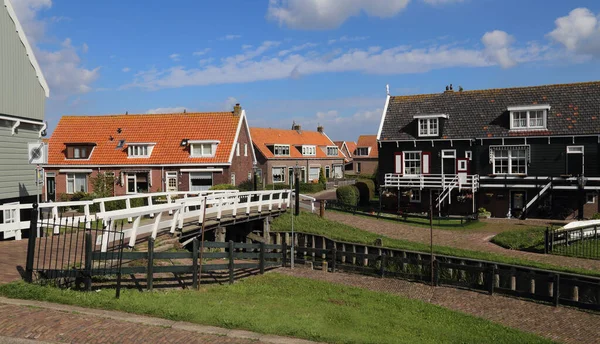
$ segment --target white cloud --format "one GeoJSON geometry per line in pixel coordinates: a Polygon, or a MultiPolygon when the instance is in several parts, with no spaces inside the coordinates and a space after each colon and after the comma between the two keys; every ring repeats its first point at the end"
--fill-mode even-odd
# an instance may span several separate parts
{"type": "Polygon", "coordinates": [[[330,29],[338,27],[344,22],[351,17],[359,15],[363,12],[370,16],[384,18],[393,17],[406,7],[410,0],[346,0],[342,1],[336,0],[269,0],[269,4],[267,12],[267,18],[278,22],[280,26],[286,26],[295,29],[330,29]]]}
{"type": "Polygon", "coordinates": [[[424,2],[431,5],[442,5],[456,3],[460,3],[465,1],[463,0],[421,0],[424,2]]]}
{"type": "Polygon", "coordinates": [[[148,114],[164,114],[177,113],[181,113],[188,110],[186,109],[188,108],[181,106],[177,106],[179,107],[168,107],[160,108],[150,109],[145,113],[148,114]]]}
{"type": "Polygon", "coordinates": [[[208,53],[212,49],[208,48],[206,48],[195,52],[193,52],[193,56],[202,56],[208,53]]]}
{"type": "Polygon", "coordinates": [[[555,41],[560,43],[569,51],[574,53],[589,54],[600,58],[600,23],[599,16],[593,14],[588,8],[576,8],[570,12],[568,16],[561,17],[555,20],[556,28],[547,35],[555,41]]]}
{"type": "Polygon", "coordinates": [[[517,63],[511,55],[510,48],[511,45],[514,41],[514,37],[503,31],[495,30],[494,31],[485,33],[482,38],[482,42],[485,47],[485,52],[489,59],[499,64],[503,68],[508,68],[513,67],[517,63]]]}
{"type": "MultiPolygon", "coordinates": [[[[43,73],[50,87],[52,98],[63,99],[78,94],[86,93],[92,90],[92,85],[99,77],[100,68],[88,69],[84,67],[78,52],[86,53],[89,47],[85,43],[79,48],[73,45],[70,38],[63,39],[59,47],[53,43],[57,40],[49,36],[46,31],[46,20],[38,19],[38,13],[52,7],[52,0],[22,0],[13,2],[14,8],[28,38],[34,49],[34,53],[40,64],[43,73]],[[39,48],[41,43],[53,48],[39,48]]],[[[47,20],[60,23],[59,17],[53,17],[47,20]]]]}
{"type": "Polygon", "coordinates": [[[170,55],[169,54],[169,58],[173,61],[178,62],[176,61],[180,61],[180,54],[174,53],[170,55]]]}
{"type": "Polygon", "coordinates": [[[121,71],[126,73],[131,71],[131,68],[127,67],[125,67],[122,69],[123,70],[121,71]]]}
{"type": "Polygon", "coordinates": [[[290,53],[296,52],[310,48],[316,47],[319,44],[311,43],[304,43],[306,44],[298,45],[294,46],[288,49],[280,51],[278,54],[278,56],[284,56],[290,53]]]}
{"type": "Polygon", "coordinates": [[[222,40],[233,40],[238,39],[242,37],[241,35],[229,34],[219,38],[217,39],[222,40]]]}
{"type": "Polygon", "coordinates": [[[365,40],[369,38],[368,36],[359,36],[353,37],[343,36],[337,39],[330,39],[328,42],[329,45],[339,42],[352,42],[365,40]]]}

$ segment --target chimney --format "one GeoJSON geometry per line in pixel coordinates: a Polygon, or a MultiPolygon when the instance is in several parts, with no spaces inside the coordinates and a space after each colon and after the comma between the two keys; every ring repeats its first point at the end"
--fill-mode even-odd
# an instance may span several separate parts
{"type": "Polygon", "coordinates": [[[233,114],[237,116],[241,115],[242,109],[242,108],[238,102],[234,107],[233,114]]]}
{"type": "Polygon", "coordinates": [[[445,90],[444,93],[450,93],[454,92],[453,89],[453,87],[451,83],[449,86],[447,85],[445,90]]]}
{"type": "Polygon", "coordinates": [[[301,131],[301,125],[297,124],[293,124],[292,129],[293,130],[295,130],[299,132],[301,131]]]}
{"type": "Polygon", "coordinates": [[[317,126],[317,131],[322,134],[323,134],[324,131],[324,127],[320,125],[317,126]]]}

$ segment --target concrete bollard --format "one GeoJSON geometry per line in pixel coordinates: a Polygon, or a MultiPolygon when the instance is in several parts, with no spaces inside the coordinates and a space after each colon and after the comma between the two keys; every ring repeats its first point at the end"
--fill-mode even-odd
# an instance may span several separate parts
{"type": "MultiPolygon", "coordinates": [[[[352,264],[355,265],[356,265],[356,258],[355,254],[352,258],[352,264]]],[[[352,245],[352,252],[355,253],[356,253],[356,245],[352,245]]]]}
{"type": "MultiPolygon", "coordinates": [[[[368,266],[368,260],[369,262],[368,258],[364,258],[363,262],[363,266],[368,266]]],[[[365,254],[368,254],[368,247],[365,246],[364,251],[365,254]]]]}
{"type": "Polygon", "coordinates": [[[326,261],[322,261],[322,272],[328,272],[328,262],[326,261]]]}
{"type": "Polygon", "coordinates": [[[305,266],[311,270],[313,270],[314,269],[313,262],[311,261],[305,261],[305,266]]]}
{"type": "Polygon", "coordinates": [[[530,292],[531,294],[535,294],[536,288],[536,283],[534,278],[531,278],[530,283],[530,292]]]}
{"type": "Polygon", "coordinates": [[[548,293],[549,297],[554,297],[554,283],[555,282],[551,281],[549,282],[548,283],[548,293]]]}
{"type": "MultiPolygon", "coordinates": [[[[341,260],[342,264],[345,264],[346,262],[346,256],[344,255],[342,255],[341,260]]],[[[343,242],[342,245],[342,252],[346,253],[346,246],[343,242]]]]}
{"type": "Polygon", "coordinates": [[[511,278],[511,280],[510,285],[511,285],[510,289],[514,291],[516,290],[516,276],[512,275],[511,278]]]}
{"type": "Polygon", "coordinates": [[[573,289],[573,296],[572,300],[576,302],[580,301],[579,300],[579,288],[578,286],[574,286],[573,289]]]}

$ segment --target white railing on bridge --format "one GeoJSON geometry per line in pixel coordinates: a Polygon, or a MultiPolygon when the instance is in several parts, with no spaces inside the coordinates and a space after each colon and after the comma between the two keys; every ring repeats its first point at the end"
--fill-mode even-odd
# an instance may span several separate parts
{"type": "Polygon", "coordinates": [[[390,174],[385,174],[384,187],[405,188],[417,188],[422,190],[427,188],[442,189],[453,188],[455,187],[461,190],[477,191],[479,187],[479,175],[462,175],[450,174],[443,175],[439,174],[433,175],[425,175],[421,174],[417,175],[405,175],[388,173],[390,174]]]}
{"type": "MultiPolygon", "coordinates": [[[[311,196],[306,195],[302,194],[299,194],[301,203],[303,201],[309,201],[311,202],[310,207],[311,213],[314,213],[315,211],[315,203],[317,200],[317,199],[311,196]]],[[[292,197],[295,201],[295,192],[293,192],[292,197]]],[[[302,208],[302,203],[301,206],[302,208]]]]}

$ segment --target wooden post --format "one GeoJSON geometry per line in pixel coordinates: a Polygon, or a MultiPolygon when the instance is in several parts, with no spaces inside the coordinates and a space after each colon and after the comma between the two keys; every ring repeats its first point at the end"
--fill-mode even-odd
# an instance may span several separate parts
{"type": "Polygon", "coordinates": [[[555,274],[554,277],[553,295],[554,301],[554,305],[557,307],[559,305],[560,301],[560,290],[559,286],[560,282],[560,276],[559,274],[555,274]]]}
{"type": "Polygon", "coordinates": [[[147,273],[147,289],[152,292],[153,284],[153,271],[154,249],[154,240],[151,236],[148,239],[148,252],[147,273]]]}
{"type": "Polygon", "coordinates": [[[322,256],[322,260],[326,260],[326,249],[327,249],[326,245],[326,241],[325,237],[322,237],[322,247],[323,251],[322,256]]]}
{"type": "Polygon", "coordinates": [[[92,283],[91,277],[92,273],[92,235],[88,231],[85,235],[85,290],[91,291],[92,283]]]}
{"type": "MultiPolygon", "coordinates": [[[[228,265],[229,271],[229,284],[233,284],[234,282],[234,242],[230,240],[229,243],[229,253],[228,251],[229,259],[229,267],[228,265]]],[[[260,244],[264,245],[264,242],[260,244]]]]}
{"type": "Polygon", "coordinates": [[[489,295],[493,295],[494,291],[495,279],[495,269],[493,265],[488,267],[488,289],[489,295]]]}
{"type": "Polygon", "coordinates": [[[332,273],[335,272],[337,255],[336,242],[334,241],[332,246],[331,253],[332,257],[331,260],[331,271],[332,273]]]}
{"type": "MultiPolygon", "coordinates": [[[[26,263],[26,281],[31,284],[33,280],[33,269],[36,243],[37,235],[38,227],[37,229],[38,213],[38,204],[34,202],[31,214],[29,233],[27,254],[26,263]]],[[[19,212],[20,208],[16,211],[19,212]]]]}
{"type": "Polygon", "coordinates": [[[319,215],[322,219],[325,215],[325,200],[322,200],[320,202],[319,215]]]}
{"type": "Polygon", "coordinates": [[[439,260],[438,262],[436,258],[433,262],[434,264],[432,265],[434,278],[434,286],[439,286],[440,273],[439,260]]]}
{"type": "Polygon", "coordinates": [[[194,238],[192,242],[193,246],[193,265],[192,282],[193,288],[197,290],[199,289],[198,282],[198,268],[199,242],[197,238],[194,238]]]}
{"type": "MultiPolygon", "coordinates": [[[[288,243],[284,242],[282,244],[282,267],[286,267],[287,263],[287,244],[288,243]]],[[[291,259],[294,259],[294,257],[291,257],[291,259]]]]}
{"type": "Polygon", "coordinates": [[[385,269],[387,262],[387,257],[384,252],[380,256],[381,265],[380,268],[380,277],[382,277],[383,278],[385,274],[385,269]]]}
{"type": "Polygon", "coordinates": [[[547,254],[549,253],[549,229],[550,228],[546,227],[544,239],[544,253],[547,254]]]}
{"type": "Polygon", "coordinates": [[[259,264],[260,274],[264,274],[265,268],[265,244],[264,242],[260,242],[260,249],[259,260],[260,258],[259,264]]]}

